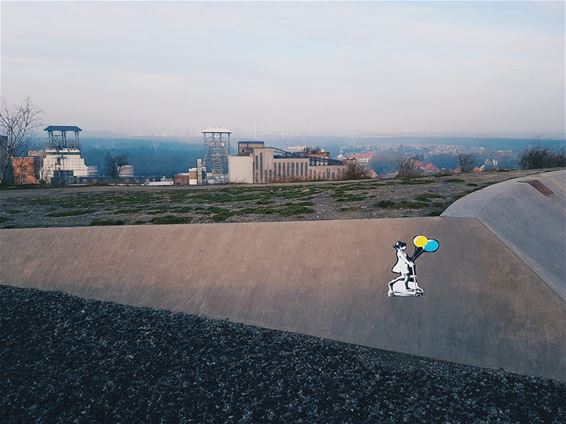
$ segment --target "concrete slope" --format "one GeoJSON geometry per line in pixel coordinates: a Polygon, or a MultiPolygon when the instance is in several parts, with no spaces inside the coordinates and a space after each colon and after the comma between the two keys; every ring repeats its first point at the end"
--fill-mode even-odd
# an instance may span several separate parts
{"type": "Polygon", "coordinates": [[[566,169],[511,180],[491,186],[469,195],[457,201],[444,212],[442,216],[477,218],[498,237],[566,301],[566,169]],[[537,180],[553,192],[544,194],[527,182],[537,180]]]}
{"type": "Polygon", "coordinates": [[[566,310],[564,301],[479,221],[472,219],[438,217],[339,221],[72,228],[12,229],[0,231],[0,283],[19,286],[63,291],[83,297],[180,311],[295,332],[482,367],[504,368],[509,371],[566,380],[566,310]],[[398,240],[411,241],[415,234],[423,234],[440,240],[440,251],[419,257],[417,262],[419,283],[426,293],[423,297],[387,298],[387,282],[395,276],[390,272],[396,258],[392,245],[398,240]]]}

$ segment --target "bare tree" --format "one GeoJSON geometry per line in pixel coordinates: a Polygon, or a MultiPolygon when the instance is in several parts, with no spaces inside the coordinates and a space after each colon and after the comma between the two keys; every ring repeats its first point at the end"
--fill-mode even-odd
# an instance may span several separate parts
{"type": "Polygon", "coordinates": [[[124,166],[128,165],[128,158],[127,154],[123,153],[117,153],[109,152],[106,156],[105,163],[106,173],[115,180],[117,180],[124,166]]]}
{"type": "Polygon", "coordinates": [[[343,175],[343,180],[350,180],[367,179],[371,177],[371,173],[369,168],[355,160],[350,160],[352,161],[348,161],[346,169],[343,175]]]}
{"type": "Polygon", "coordinates": [[[21,105],[8,106],[5,99],[1,99],[0,106],[0,184],[5,183],[12,164],[12,159],[19,155],[25,155],[30,146],[33,129],[40,125],[39,117],[40,109],[32,103],[29,97],[23,101],[21,105]]]}
{"type": "Polygon", "coordinates": [[[398,177],[403,178],[413,178],[419,176],[421,173],[416,160],[409,156],[402,156],[397,162],[396,166],[398,177]]]}
{"type": "Polygon", "coordinates": [[[475,165],[476,159],[475,155],[474,155],[470,153],[460,153],[458,156],[458,161],[460,169],[462,173],[468,173],[472,171],[475,165]]]}

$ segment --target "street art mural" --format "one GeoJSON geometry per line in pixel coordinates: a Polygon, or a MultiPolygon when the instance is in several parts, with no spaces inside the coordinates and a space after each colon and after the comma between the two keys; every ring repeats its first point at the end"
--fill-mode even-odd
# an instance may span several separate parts
{"type": "Polygon", "coordinates": [[[422,235],[418,235],[413,238],[413,242],[415,249],[412,256],[408,256],[407,251],[407,244],[402,241],[398,241],[392,246],[396,251],[397,260],[391,271],[400,275],[388,283],[389,288],[388,293],[388,297],[401,296],[423,296],[424,290],[417,284],[417,278],[415,261],[425,252],[431,253],[436,252],[439,248],[439,242],[434,239],[430,239],[422,235]]]}

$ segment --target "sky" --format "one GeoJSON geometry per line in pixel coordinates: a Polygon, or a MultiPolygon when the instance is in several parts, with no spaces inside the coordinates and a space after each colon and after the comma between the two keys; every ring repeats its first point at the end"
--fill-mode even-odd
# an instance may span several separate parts
{"type": "Polygon", "coordinates": [[[41,110],[43,123],[77,125],[89,132],[111,132],[130,135],[170,135],[195,136],[206,126],[228,127],[239,137],[261,134],[298,135],[431,135],[519,137],[565,137],[565,6],[564,2],[404,2],[1,2],[1,95],[9,103],[16,104],[29,96],[41,110]]]}

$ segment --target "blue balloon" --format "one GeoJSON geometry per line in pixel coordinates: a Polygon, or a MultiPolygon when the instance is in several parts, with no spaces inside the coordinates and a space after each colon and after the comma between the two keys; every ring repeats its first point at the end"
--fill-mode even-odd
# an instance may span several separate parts
{"type": "Polygon", "coordinates": [[[438,250],[439,248],[439,244],[437,240],[433,239],[429,239],[425,246],[424,245],[424,250],[427,252],[434,252],[438,250]]]}

